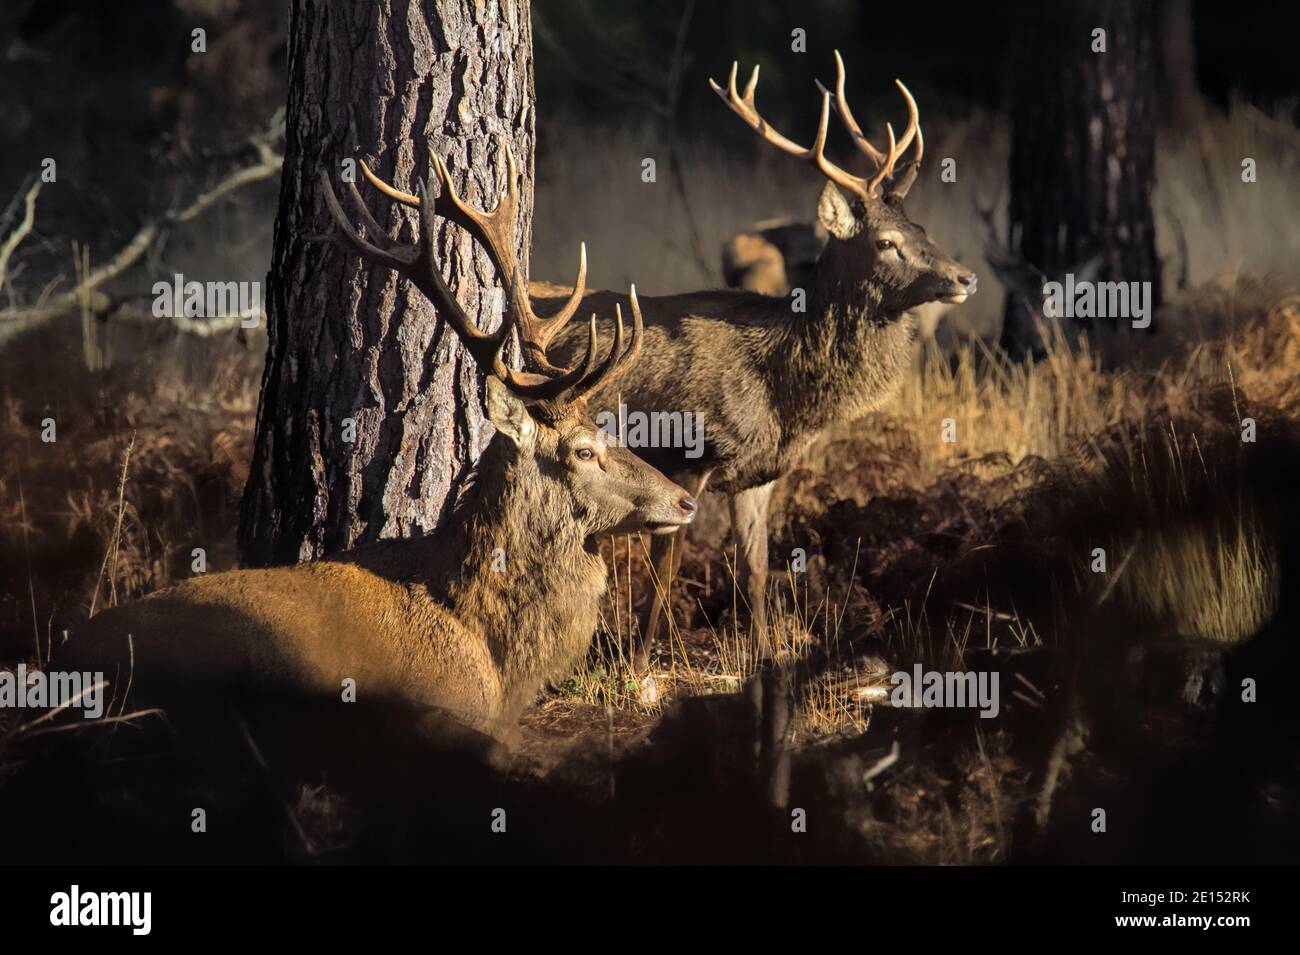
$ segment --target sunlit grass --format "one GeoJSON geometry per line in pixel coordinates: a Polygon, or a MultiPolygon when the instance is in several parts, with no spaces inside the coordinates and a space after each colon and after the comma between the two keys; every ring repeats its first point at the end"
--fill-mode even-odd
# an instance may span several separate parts
{"type": "MultiPolygon", "coordinates": [[[[943,353],[931,338],[895,401],[870,420],[837,429],[808,456],[813,471],[829,478],[843,496],[866,501],[871,486],[920,498],[959,474],[982,478],[997,510],[1035,493],[1098,519],[1079,528],[1063,523],[1061,547],[1051,619],[1030,618],[1017,607],[975,598],[949,606],[931,606],[928,587],[923,598],[887,605],[872,629],[882,659],[865,659],[844,640],[848,588],[857,581],[857,566],[837,569],[823,591],[814,592],[805,575],[772,573],[769,619],[778,659],[799,660],[822,653],[821,670],[802,686],[795,731],[808,736],[862,732],[881,697],[887,668],[919,662],[942,669],[966,669],[973,651],[1023,650],[1050,645],[1079,623],[1065,618],[1105,603],[1126,613],[1143,632],[1233,642],[1257,633],[1277,607],[1277,569],[1268,531],[1245,503],[1228,497],[1245,493],[1232,455],[1242,452],[1235,436],[1247,411],[1292,409],[1300,405],[1294,373],[1300,366],[1300,324],[1297,300],[1274,282],[1246,282],[1200,290],[1170,304],[1166,321],[1204,322],[1207,300],[1218,308],[1217,335],[1185,351],[1175,350],[1122,369],[1109,368],[1086,343],[1069,344],[1060,329],[1045,329],[1048,353],[1037,361],[1013,362],[976,339],[943,353]],[[1088,563],[1092,544],[1106,544],[1114,576],[1094,575],[1088,563]],[[1104,519],[1111,512],[1125,515],[1119,526],[1104,519]],[[1216,460],[1203,457],[1212,442],[1216,460]]],[[[676,614],[668,622],[665,652],[647,672],[639,672],[626,653],[653,580],[644,541],[623,541],[611,549],[611,588],[598,660],[582,692],[587,699],[656,711],[673,696],[739,691],[760,662],[729,552],[719,554],[731,613],[697,613],[696,633],[684,634],[676,614]]],[[[698,582],[677,583],[694,594],[698,582]]],[[[847,621],[860,634],[862,620],[847,621]]]]}

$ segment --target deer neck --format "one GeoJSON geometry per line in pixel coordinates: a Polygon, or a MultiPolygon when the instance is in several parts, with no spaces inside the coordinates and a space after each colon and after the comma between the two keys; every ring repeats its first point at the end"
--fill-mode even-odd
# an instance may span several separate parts
{"type": "Polygon", "coordinates": [[[586,651],[597,621],[599,600],[606,588],[606,569],[598,551],[583,534],[557,481],[543,474],[534,455],[517,453],[505,438],[496,437],[483,454],[475,484],[464,503],[465,521],[459,522],[465,554],[447,594],[459,618],[475,632],[484,634],[507,691],[507,708],[528,705],[546,680],[566,674],[586,651]]]}
{"type": "Polygon", "coordinates": [[[808,315],[793,315],[770,353],[775,381],[783,385],[775,389],[787,428],[812,434],[836,422],[852,420],[878,407],[888,398],[908,367],[914,322],[901,311],[891,311],[882,304],[882,290],[872,282],[847,274],[824,260],[818,264],[808,315]]]}

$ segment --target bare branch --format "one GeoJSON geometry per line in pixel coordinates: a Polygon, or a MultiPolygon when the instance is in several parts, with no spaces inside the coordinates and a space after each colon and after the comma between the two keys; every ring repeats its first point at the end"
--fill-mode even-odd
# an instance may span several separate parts
{"type": "Polygon", "coordinates": [[[18,245],[31,233],[35,220],[35,200],[41,189],[42,183],[38,178],[29,189],[24,199],[24,214],[23,218],[15,229],[0,246],[0,288],[4,285],[7,273],[8,262],[18,245]]]}
{"type": "MultiPolygon", "coordinates": [[[[278,114],[269,131],[250,141],[259,158],[256,164],[238,169],[182,207],[174,209],[142,226],[126,245],[102,265],[82,276],[75,286],[56,295],[47,296],[36,304],[0,310],[0,346],[16,334],[82,308],[98,316],[108,315],[117,306],[115,300],[98,291],[99,287],[135,266],[166,230],[173,225],[189,222],[227,195],[243,187],[278,174],[284,158],[273,149],[272,144],[282,131],[283,126],[278,114]]],[[[223,328],[229,328],[247,316],[218,316],[216,322],[223,328]]],[[[7,240],[0,252],[21,241],[23,227],[21,223],[18,231],[7,240]]],[[[191,321],[174,323],[183,331],[197,331],[193,326],[214,324],[210,322],[198,323],[191,321]]],[[[34,215],[35,187],[28,197],[29,217],[34,215]]],[[[9,256],[0,254],[0,266],[9,256]]]]}

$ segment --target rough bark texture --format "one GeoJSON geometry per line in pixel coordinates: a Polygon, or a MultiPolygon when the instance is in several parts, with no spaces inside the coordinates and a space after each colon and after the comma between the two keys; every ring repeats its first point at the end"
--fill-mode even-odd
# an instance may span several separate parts
{"type": "MultiPolygon", "coordinates": [[[[1100,254],[1098,281],[1152,281],[1153,301],[1160,300],[1160,274],[1151,201],[1155,175],[1154,150],[1155,26],[1152,0],[1033,0],[1016,9],[1017,33],[1012,68],[1012,138],[1010,164],[1010,243],[1014,252],[1054,281],[1100,254]],[[1093,29],[1106,30],[1106,52],[1092,52],[1093,29]]],[[[1032,317],[1019,296],[1008,296],[1002,345],[1016,357],[1040,348],[1032,317]]],[[[1117,328],[1114,319],[1090,319],[1082,330],[1093,333],[1117,328]]]]}
{"type": "MultiPolygon", "coordinates": [[[[363,3],[293,0],[291,10],[286,153],[267,294],[269,345],[258,414],[253,461],[241,513],[240,552],[245,565],[289,563],[337,552],[376,538],[422,534],[439,525],[492,429],[482,418],[477,369],[421,293],[386,269],[370,270],[352,252],[312,238],[333,231],[317,179],[322,169],[339,179],[344,158],[364,157],[380,175],[410,193],[429,172],[427,145],[444,158],[463,198],[487,209],[494,205],[505,171],[503,145],[508,139],[523,174],[519,255],[524,264],[531,230],[534,93],[529,0],[369,0],[363,3]],[[345,419],[355,421],[355,442],[346,442],[345,419]]],[[[505,304],[489,261],[463,231],[440,220],[438,258],[467,312],[487,328],[497,327],[505,304]]],[[[414,241],[414,214],[379,195],[362,181],[359,187],[379,221],[406,241],[414,241]]]]}

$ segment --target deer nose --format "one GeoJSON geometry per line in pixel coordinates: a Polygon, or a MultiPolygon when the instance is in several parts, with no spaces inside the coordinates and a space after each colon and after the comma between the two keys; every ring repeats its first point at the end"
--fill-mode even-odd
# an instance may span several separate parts
{"type": "Polygon", "coordinates": [[[696,501],[691,495],[685,495],[678,501],[678,506],[687,517],[691,518],[695,515],[698,506],[696,501]]]}
{"type": "Polygon", "coordinates": [[[957,282],[961,285],[968,288],[970,292],[974,292],[977,285],[977,275],[972,272],[964,272],[957,275],[957,282]]]}

